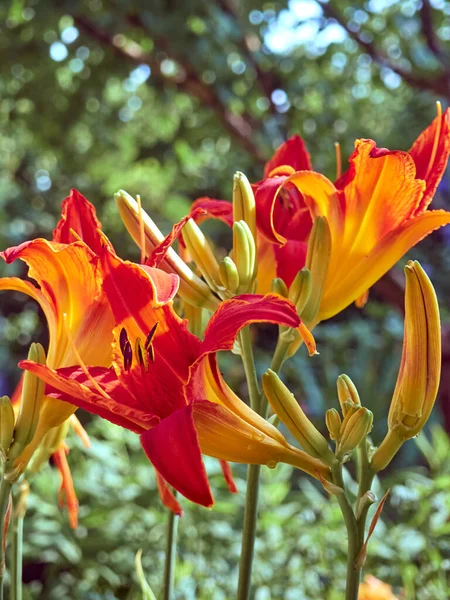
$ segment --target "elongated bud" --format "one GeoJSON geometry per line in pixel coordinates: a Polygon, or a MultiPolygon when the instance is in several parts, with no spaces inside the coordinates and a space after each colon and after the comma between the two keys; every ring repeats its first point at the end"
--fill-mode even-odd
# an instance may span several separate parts
{"type": "Polygon", "coordinates": [[[244,173],[238,171],[235,174],[233,180],[233,222],[244,221],[246,222],[251,232],[256,244],[256,214],[255,197],[251,185],[244,173]]]}
{"type": "Polygon", "coordinates": [[[349,405],[345,403],[350,402],[354,405],[360,406],[361,404],[359,395],[356,387],[348,375],[343,374],[338,377],[337,382],[337,391],[339,400],[344,417],[345,416],[349,405]]]}
{"type": "Polygon", "coordinates": [[[296,306],[297,312],[300,318],[310,297],[312,288],[312,277],[310,271],[305,267],[299,271],[289,289],[289,300],[296,306]]]}
{"type": "MultiPolygon", "coordinates": [[[[16,458],[32,440],[38,424],[40,413],[40,409],[44,395],[45,383],[36,376],[30,372],[26,371],[23,378],[22,397],[19,412],[15,426],[13,443],[9,452],[8,459],[16,458]]],[[[44,349],[40,343],[32,343],[28,355],[28,359],[42,365],[46,365],[46,357],[44,349]]]]}
{"type": "Polygon", "coordinates": [[[312,282],[311,292],[308,300],[302,312],[302,317],[306,323],[311,323],[316,316],[319,309],[323,294],[331,252],[331,235],[327,219],[319,216],[315,220],[309,237],[306,264],[307,269],[311,272],[312,282]]]}
{"type": "Polygon", "coordinates": [[[0,398],[0,452],[3,458],[7,457],[10,446],[13,438],[15,418],[13,408],[9,396],[4,396],[0,398]]]}
{"type": "Polygon", "coordinates": [[[338,445],[336,455],[341,460],[348,454],[353,451],[371,430],[373,422],[373,413],[364,407],[359,407],[348,419],[344,419],[341,428],[340,437],[340,441],[338,445]]]}
{"type": "Polygon", "coordinates": [[[275,278],[272,280],[271,287],[271,292],[276,293],[286,298],[288,297],[288,289],[284,281],[280,278],[275,278]]]}
{"type": "Polygon", "coordinates": [[[328,443],[324,436],[320,433],[308,418],[297,402],[294,396],[280,379],[275,372],[269,369],[262,377],[264,391],[274,411],[307,453],[316,458],[321,458],[327,465],[334,461],[334,456],[328,445],[328,443]]]}
{"type": "Polygon", "coordinates": [[[241,220],[233,224],[233,258],[239,274],[239,286],[238,290],[240,293],[252,291],[253,284],[256,273],[256,252],[255,241],[250,229],[246,222],[241,220]]]}
{"type": "MultiPolygon", "coordinates": [[[[180,278],[179,295],[186,301],[196,306],[203,307],[213,312],[217,307],[219,302],[206,283],[199,278],[180,257],[173,248],[169,248],[165,257],[158,267],[165,271],[177,274],[180,278]]],[[[150,217],[144,210],[139,210],[138,202],[127,193],[121,189],[115,196],[115,200],[121,218],[130,235],[137,245],[141,246],[140,223],[141,217],[144,225],[145,255],[150,255],[154,248],[164,240],[164,236],[150,217]]]]}
{"type": "Polygon", "coordinates": [[[378,470],[387,466],[404,441],[418,435],[428,419],[435,402],[439,385],[441,368],[441,337],[439,309],[435,292],[430,280],[421,266],[417,261],[409,261],[405,268],[406,281],[404,338],[401,365],[392,399],[388,417],[388,433],[372,459],[373,469],[378,470]]]}
{"type": "Polygon", "coordinates": [[[228,291],[233,293],[236,292],[239,286],[239,274],[236,266],[233,260],[229,257],[225,257],[219,266],[219,274],[221,283],[224,288],[228,291]]]}
{"type": "Polygon", "coordinates": [[[337,441],[339,441],[340,437],[341,422],[341,418],[338,411],[333,408],[326,411],[326,417],[325,415],[326,425],[330,435],[330,439],[337,441]]]}
{"type": "Polygon", "coordinates": [[[185,225],[182,233],[183,239],[190,254],[193,260],[202,274],[211,289],[215,290],[220,286],[219,265],[212,249],[209,243],[201,230],[193,219],[189,219],[185,225]]]}

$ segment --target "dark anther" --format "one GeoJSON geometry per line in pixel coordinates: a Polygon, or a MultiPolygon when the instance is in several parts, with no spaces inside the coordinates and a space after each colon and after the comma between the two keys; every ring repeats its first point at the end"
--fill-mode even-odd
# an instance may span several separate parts
{"type": "Polygon", "coordinates": [[[150,346],[151,345],[159,325],[159,321],[155,323],[155,324],[152,328],[147,336],[145,343],[145,349],[148,350],[150,346]]]}
{"type": "Polygon", "coordinates": [[[153,364],[155,360],[155,355],[154,348],[152,344],[151,343],[147,350],[147,355],[149,359],[153,364]]]}
{"type": "Polygon", "coordinates": [[[126,344],[128,341],[128,336],[125,328],[122,328],[121,333],[120,331],[119,342],[121,351],[124,356],[125,354],[125,348],[126,344]]]}
{"type": "Polygon", "coordinates": [[[125,344],[123,353],[124,357],[124,368],[127,372],[131,369],[132,363],[132,348],[130,342],[127,340],[125,344]]]}

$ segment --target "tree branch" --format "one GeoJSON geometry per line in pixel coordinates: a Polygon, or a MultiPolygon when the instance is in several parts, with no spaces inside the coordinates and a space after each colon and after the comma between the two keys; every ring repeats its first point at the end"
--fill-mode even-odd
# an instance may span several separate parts
{"type": "Polygon", "coordinates": [[[389,60],[382,50],[377,49],[373,43],[365,41],[358,33],[350,29],[346,21],[330,3],[326,4],[322,0],[318,0],[326,17],[334,20],[345,29],[349,36],[361,46],[374,61],[398,74],[406,83],[412,87],[434,93],[442,97],[450,98],[450,90],[445,75],[429,77],[423,77],[407,71],[397,66],[389,60]]]}
{"type": "MultiPolygon", "coordinates": [[[[213,88],[203,83],[199,77],[187,63],[181,62],[174,57],[172,58],[181,66],[181,73],[174,77],[167,78],[161,69],[161,62],[151,54],[143,51],[140,45],[133,41],[127,40],[126,44],[121,43],[112,35],[100,28],[88,19],[77,15],[72,15],[75,23],[80,30],[101,44],[110,48],[120,57],[141,64],[146,63],[152,70],[152,75],[164,80],[165,85],[174,85],[180,90],[199,99],[202,104],[213,110],[220,120],[222,124],[229,132],[252,156],[258,163],[264,163],[265,159],[260,150],[254,142],[255,132],[249,123],[240,115],[233,114],[221,101],[213,88]]],[[[164,48],[166,54],[170,57],[168,49],[164,48]]]]}

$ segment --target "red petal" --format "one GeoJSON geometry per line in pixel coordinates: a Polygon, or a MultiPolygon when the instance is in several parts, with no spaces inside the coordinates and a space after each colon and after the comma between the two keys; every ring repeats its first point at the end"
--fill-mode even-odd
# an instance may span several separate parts
{"type": "Polygon", "coordinates": [[[300,320],[293,304],[288,300],[276,294],[268,294],[264,296],[248,294],[237,296],[233,299],[222,302],[217,310],[209,321],[201,348],[201,356],[221,350],[231,350],[238,332],[244,327],[253,323],[262,322],[281,324],[295,328],[299,326],[300,320]]]}
{"type": "Polygon", "coordinates": [[[100,394],[93,386],[79,367],[69,367],[56,371],[28,360],[19,362],[19,367],[34,373],[47,383],[46,395],[77,406],[108,420],[113,423],[119,425],[139,434],[159,421],[159,419],[139,406],[139,401],[132,397],[120,384],[113,370],[100,367],[93,367],[89,368],[90,375],[110,397],[109,399],[100,394]]]}
{"type": "Polygon", "coordinates": [[[191,405],[173,413],[152,429],[143,433],[141,437],[141,442],[144,449],[151,462],[169,484],[191,501],[210,508],[214,503],[203,462],[193,418],[193,407],[191,405]]]}
{"type": "Polygon", "coordinates": [[[181,517],[183,515],[183,511],[180,504],[175,497],[173,493],[165,480],[155,468],[156,480],[158,489],[161,500],[164,505],[175,514],[181,517]]]}
{"type": "Polygon", "coordinates": [[[170,233],[166,236],[162,242],[155,247],[146,262],[146,265],[150,267],[158,267],[164,259],[170,247],[179,236],[186,222],[191,218],[198,222],[200,216],[207,212],[203,209],[199,207],[189,212],[191,213],[174,225],[170,233]]]}
{"type": "Polygon", "coordinates": [[[77,239],[72,235],[71,230],[75,232],[79,238],[89,246],[94,253],[99,254],[104,244],[104,238],[99,232],[102,226],[96,215],[96,211],[94,207],[81,193],[74,189],[72,189],[69,195],[62,203],[62,213],[61,218],[53,232],[53,241],[68,244],[73,242],[77,239]]]}
{"type": "Polygon", "coordinates": [[[269,177],[270,172],[278,167],[286,165],[291,166],[295,171],[306,170],[311,170],[312,168],[309,154],[307,150],[304,142],[300,136],[294,135],[278,148],[271,159],[266,163],[264,171],[264,178],[269,177]]]}
{"type": "Polygon", "coordinates": [[[76,529],[78,526],[78,507],[79,505],[75,490],[71,473],[66,454],[65,446],[63,443],[53,455],[52,455],[55,465],[59,471],[61,479],[59,494],[60,507],[67,506],[70,525],[72,529],[76,529]]]}
{"type": "Polygon", "coordinates": [[[419,136],[415,141],[409,152],[415,162],[417,171],[416,177],[426,181],[426,188],[416,214],[420,214],[430,203],[442,177],[445,172],[450,152],[450,108],[446,109],[439,122],[437,116],[433,121],[419,136]],[[429,170],[429,165],[437,132],[438,126],[440,126],[439,136],[437,142],[437,147],[432,166],[429,170]]]}
{"type": "Polygon", "coordinates": [[[206,197],[201,197],[194,201],[191,207],[191,211],[190,216],[195,219],[197,223],[200,223],[211,218],[219,219],[231,228],[233,224],[233,220],[232,203],[227,201],[213,199],[206,197]],[[203,209],[207,214],[195,213],[199,209],[203,209]]]}
{"type": "Polygon", "coordinates": [[[288,287],[291,285],[298,272],[305,266],[307,251],[307,242],[294,240],[288,240],[283,247],[274,246],[274,251],[277,268],[276,275],[285,282],[288,287]]]}
{"type": "Polygon", "coordinates": [[[238,493],[238,490],[235,483],[232,472],[231,468],[228,462],[224,460],[219,460],[220,464],[226,482],[230,492],[233,493],[238,493]]]}

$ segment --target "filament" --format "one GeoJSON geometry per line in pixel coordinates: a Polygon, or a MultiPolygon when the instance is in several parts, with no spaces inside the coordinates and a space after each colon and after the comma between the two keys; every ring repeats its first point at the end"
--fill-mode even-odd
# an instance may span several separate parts
{"type": "Polygon", "coordinates": [[[106,399],[111,400],[111,398],[101,387],[95,380],[89,372],[77,349],[70,331],[67,322],[67,313],[63,313],[63,317],[66,333],[72,350],[83,372],[89,381],[96,390],[106,399]]]}
{"type": "Polygon", "coordinates": [[[335,142],[336,162],[336,180],[337,180],[341,177],[342,173],[342,163],[341,150],[339,142],[335,142]]]}
{"type": "Polygon", "coordinates": [[[434,137],[433,146],[427,170],[424,179],[426,180],[433,166],[435,160],[438,147],[441,130],[442,120],[442,107],[440,101],[436,101],[437,119],[437,124],[434,137]]]}

